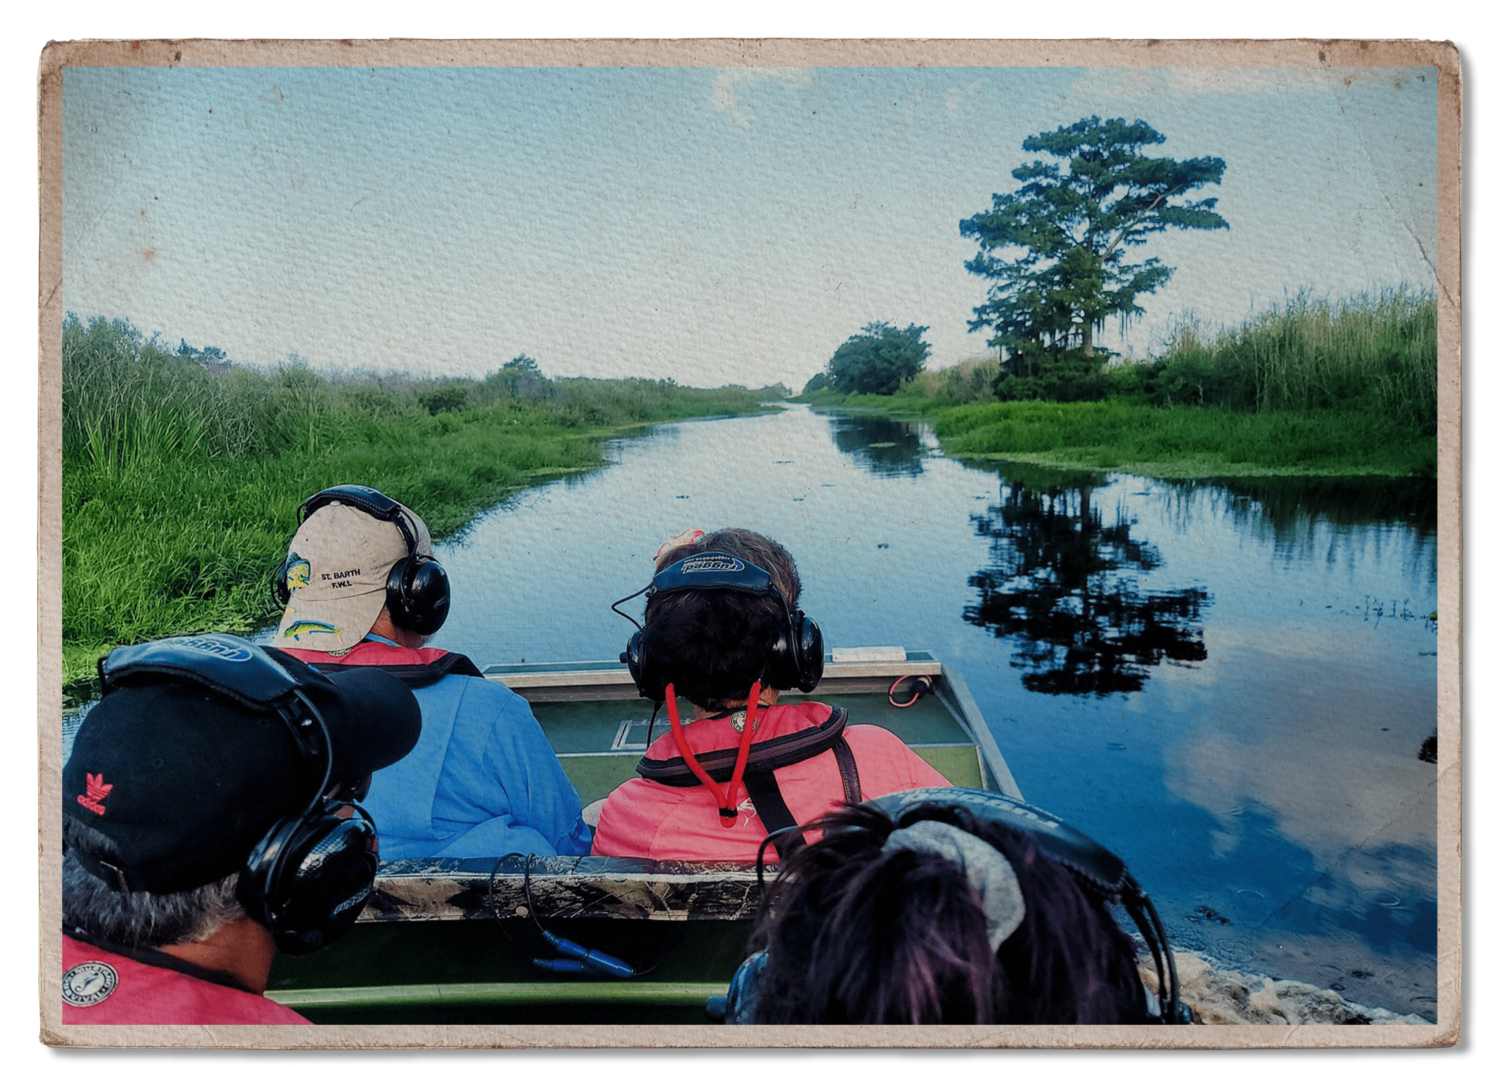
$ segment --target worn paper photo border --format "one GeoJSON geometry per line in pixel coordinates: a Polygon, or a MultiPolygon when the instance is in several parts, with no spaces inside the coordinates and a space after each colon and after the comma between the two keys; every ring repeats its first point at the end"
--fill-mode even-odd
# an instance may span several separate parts
{"type": "Polygon", "coordinates": [[[82,41],[50,44],[40,58],[38,96],[41,221],[39,342],[38,739],[40,753],[40,1022],[43,1042],[62,1047],[193,1047],[279,1049],[430,1047],[518,1047],[548,1049],[674,1047],[1006,1048],[1010,1047],[1137,1048],[1427,1047],[1453,1045],[1459,1038],[1461,982],[1461,479],[1460,249],[1462,144],[1462,73],[1458,51],[1448,43],[1417,41],[1045,41],[706,39],[702,40],[314,41],[82,41]],[[1438,671],[1437,860],[1438,880],[1437,1023],[1428,1026],[948,1027],[919,1028],[658,1026],[390,1026],[346,1027],[63,1026],[60,1021],[60,870],[61,506],[62,69],[82,65],[134,67],[199,66],[807,66],[898,65],[1002,67],[1125,66],[1434,67],[1438,74],[1438,243],[1435,255],[1439,364],[1438,511],[1438,671]]]}

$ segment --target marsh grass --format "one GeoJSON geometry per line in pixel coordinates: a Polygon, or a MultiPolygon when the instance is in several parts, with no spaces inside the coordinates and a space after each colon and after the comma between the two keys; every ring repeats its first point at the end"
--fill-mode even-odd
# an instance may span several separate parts
{"type": "Polygon", "coordinates": [[[955,456],[1004,458],[1042,463],[1127,471],[1164,478],[1245,477],[1268,475],[1432,475],[1435,471],[1436,443],[1404,428],[1352,411],[1270,411],[1250,413],[1214,407],[1164,407],[1106,401],[1074,403],[1022,402],[958,407],[940,413],[934,427],[945,452],[955,456]]]}
{"type": "Polygon", "coordinates": [[[972,403],[987,403],[996,401],[993,386],[1001,367],[992,353],[967,359],[954,366],[934,371],[922,371],[902,385],[901,395],[925,402],[952,405],[972,403]]]}
{"type": "Polygon", "coordinates": [[[602,439],[630,427],[664,420],[760,412],[785,389],[694,389],[656,381],[536,380],[523,397],[504,382],[369,378],[329,381],[296,360],[268,372],[236,367],[183,346],[174,352],[120,321],[70,319],[63,329],[62,603],[65,681],[89,674],[98,655],[114,645],[203,630],[251,633],[279,613],[270,590],[271,578],[295,526],[296,507],[304,497],[336,482],[360,482],[379,488],[419,510],[436,539],[460,532],[476,515],[535,481],[600,465],[602,439]]]}
{"type": "Polygon", "coordinates": [[[1209,332],[1190,318],[1179,323],[1170,336],[1167,350],[1152,363],[1118,365],[1109,374],[1115,394],[1157,404],[1211,405],[1246,411],[1366,411],[1418,432],[1435,436],[1437,424],[1437,314],[1434,296],[1398,288],[1335,300],[1317,298],[1304,290],[1240,326],[1209,332]]]}

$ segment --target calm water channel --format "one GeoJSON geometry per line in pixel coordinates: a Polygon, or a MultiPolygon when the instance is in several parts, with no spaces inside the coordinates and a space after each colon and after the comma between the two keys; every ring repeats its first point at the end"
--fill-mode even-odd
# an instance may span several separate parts
{"type": "Polygon", "coordinates": [[[1027,799],[1064,817],[1123,855],[1156,903],[1175,943],[1234,967],[1331,986],[1357,1002],[1436,1017],[1435,727],[1436,723],[1436,542],[1434,490],[1346,483],[1175,484],[1131,476],[961,464],[941,456],[926,426],[869,417],[819,414],[797,405],[773,416],[671,425],[609,447],[610,467],[528,492],[437,551],[458,591],[440,643],[485,663],[616,658],[631,630],[608,606],[648,582],[657,546],[683,528],[745,525],[777,538],[796,555],[805,585],[802,605],[833,645],[900,645],[931,650],[963,674],[1027,799]]]}

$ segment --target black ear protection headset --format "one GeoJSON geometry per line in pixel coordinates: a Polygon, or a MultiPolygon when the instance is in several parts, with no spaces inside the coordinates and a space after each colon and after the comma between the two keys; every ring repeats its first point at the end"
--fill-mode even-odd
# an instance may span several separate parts
{"type": "Polygon", "coordinates": [[[779,690],[797,689],[807,694],[820,682],[824,666],[823,636],[817,624],[800,610],[793,611],[773,582],[770,572],[728,553],[707,551],[689,556],[660,570],[648,586],[612,604],[612,609],[637,626],[619,660],[626,665],[642,696],[658,705],[664,702],[670,677],[643,649],[644,628],[618,606],[645,593],[649,601],[655,594],[691,591],[732,591],[772,597],[780,603],[786,620],[771,649],[760,679],[764,685],[779,690]]]}
{"type": "MultiPolygon", "coordinates": [[[[323,775],[318,789],[301,812],[278,821],[252,850],[240,876],[236,895],[251,917],[269,928],[281,953],[304,954],[316,951],[342,936],[355,921],[372,892],[379,861],[377,831],[372,817],[354,801],[363,798],[369,780],[359,784],[354,795],[328,796],[332,766],[328,726],[311,701],[299,691],[293,700],[283,704],[281,714],[297,735],[305,736],[314,721],[322,738],[323,775]]],[[[316,745],[301,746],[304,758],[320,758],[316,745]]]]}
{"type": "MultiPolygon", "coordinates": [[[[1158,981],[1154,1022],[1176,1024],[1191,1022],[1190,1010],[1181,1002],[1174,958],[1163,926],[1151,901],[1117,855],[1041,808],[999,793],[966,787],[950,786],[915,789],[886,795],[866,802],[889,816],[900,827],[929,817],[942,821],[943,810],[962,809],[982,822],[996,823],[1029,833],[1048,857],[1062,866],[1074,879],[1104,901],[1122,908],[1136,925],[1155,965],[1158,981]]],[[[730,1023],[752,1023],[759,977],[769,959],[763,949],[749,956],[736,971],[728,995],[709,999],[709,1018],[730,1023]]],[[[764,894],[765,851],[775,835],[763,842],[757,860],[757,875],[764,894]]]]}
{"type": "Polygon", "coordinates": [[[293,955],[313,952],[340,938],[354,923],[371,895],[379,862],[377,833],[372,817],[351,798],[318,796],[299,814],[276,823],[255,848],[241,873],[237,895],[251,917],[270,929],[280,952],[293,955]]]}
{"type": "MultiPolygon", "coordinates": [[[[396,626],[420,635],[434,635],[446,620],[451,602],[449,580],[443,567],[431,555],[418,554],[418,530],[407,513],[397,502],[375,489],[359,485],[345,484],[325,489],[307,498],[298,508],[299,527],[314,512],[335,502],[350,506],[376,519],[393,523],[401,533],[407,549],[407,556],[397,562],[387,574],[386,605],[396,626]]],[[[291,599],[291,590],[287,583],[289,567],[295,557],[289,554],[276,573],[272,587],[278,602],[284,608],[291,599]]]]}
{"type": "MultiPolygon", "coordinates": [[[[369,779],[339,796],[328,796],[333,768],[330,734],[325,720],[302,688],[325,679],[300,680],[263,648],[230,635],[214,634],[154,642],[116,650],[98,662],[102,691],[144,679],[193,683],[258,711],[278,716],[291,731],[304,766],[321,766],[320,783],[302,810],[275,823],[250,853],[240,873],[237,896],[249,915],[272,932],[278,949],[287,954],[308,954],[334,941],[352,926],[372,892],[379,858],[376,827],[370,815],[354,801],[362,799],[369,779]]],[[[117,882],[125,883],[125,874],[116,869],[117,882]]]]}
{"type": "Polygon", "coordinates": [[[916,809],[930,805],[964,809],[982,822],[999,823],[1030,834],[1046,855],[1067,870],[1075,881],[1109,903],[1121,907],[1134,923],[1153,960],[1158,979],[1157,1003],[1158,1021],[1169,1024],[1187,1022],[1187,1010],[1181,1003],[1174,959],[1165,930],[1153,904],[1120,857],[1096,841],[1041,808],[998,792],[948,785],[890,794],[871,801],[899,824],[916,809]]]}

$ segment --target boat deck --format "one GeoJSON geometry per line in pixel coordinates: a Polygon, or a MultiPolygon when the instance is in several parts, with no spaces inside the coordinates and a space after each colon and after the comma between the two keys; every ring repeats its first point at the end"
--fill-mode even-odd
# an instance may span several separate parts
{"type": "MultiPolygon", "coordinates": [[[[746,951],[761,888],[753,864],[680,862],[598,857],[512,857],[404,860],[383,863],[372,899],[352,931],[314,956],[276,958],[268,995],[321,1023],[703,1023],[708,997],[721,996],[746,951]],[[626,963],[633,974],[619,979],[544,971],[533,962],[560,958],[542,934],[543,929],[626,963]]],[[[895,733],[954,784],[1022,795],[962,681],[926,653],[879,648],[833,651],[813,699],[847,707],[851,723],[873,722],[895,733]],[[886,697],[893,681],[903,676],[930,676],[935,691],[900,709],[886,697]]],[[[647,745],[651,705],[640,698],[623,665],[612,662],[494,666],[484,673],[526,697],[586,806],[602,799],[631,776],[647,745]]],[[[662,713],[652,735],[661,736],[669,727],[662,713]]]]}
{"type": "MultiPolygon", "coordinates": [[[[784,704],[811,700],[840,705],[849,710],[851,724],[872,723],[893,732],[955,785],[991,788],[1020,797],[1018,788],[966,689],[927,652],[890,648],[833,651],[817,690],[810,696],[782,693],[784,704]],[[886,696],[891,683],[903,676],[930,676],[938,685],[937,695],[920,698],[910,707],[896,708],[886,696]]],[[[617,662],[493,666],[484,672],[526,697],[585,806],[604,798],[617,785],[632,777],[650,738],[657,739],[670,728],[664,711],[651,726],[651,704],[639,697],[625,667],[617,662]]]]}

